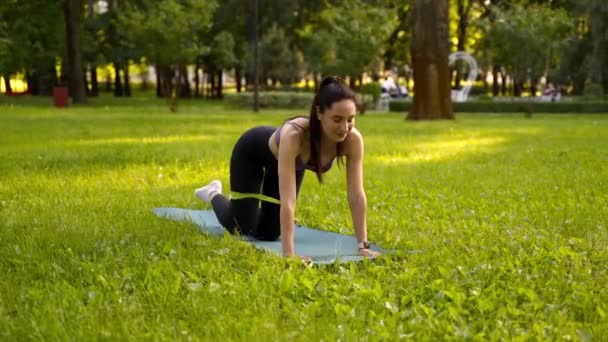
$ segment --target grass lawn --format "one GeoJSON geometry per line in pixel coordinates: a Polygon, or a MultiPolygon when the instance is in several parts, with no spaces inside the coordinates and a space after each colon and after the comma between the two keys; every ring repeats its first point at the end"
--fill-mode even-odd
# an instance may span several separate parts
{"type": "MultiPolygon", "coordinates": [[[[177,114],[170,113],[162,102],[144,102],[128,107],[129,101],[58,110],[42,104],[1,104],[0,108],[0,340],[303,340],[391,340],[496,339],[602,340],[608,332],[608,115],[536,115],[529,120],[520,115],[461,115],[454,121],[412,123],[395,114],[367,114],[356,119],[366,143],[365,172],[370,240],[403,253],[366,263],[309,267],[259,251],[232,237],[217,238],[204,236],[192,225],[155,218],[150,208],[162,206],[205,208],[193,195],[193,189],[216,177],[228,184],[228,162],[232,145],[244,128],[259,124],[278,125],[294,111],[268,111],[258,114],[224,108],[219,104],[185,103],[177,114]]],[[[306,175],[296,214],[299,221],[310,226],[351,233],[350,216],[346,199],[344,170],[334,167],[321,187],[312,174],[306,175]]]]}

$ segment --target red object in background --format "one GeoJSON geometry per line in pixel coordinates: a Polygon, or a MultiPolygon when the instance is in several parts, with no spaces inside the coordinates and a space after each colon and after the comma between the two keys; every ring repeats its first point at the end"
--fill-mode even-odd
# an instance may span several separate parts
{"type": "Polygon", "coordinates": [[[55,107],[67,107],[68,105],[68,98],[69,100],[68,91],[68,87],[64,86],[57,86],[53,88],[53,102],[55,107]]]}

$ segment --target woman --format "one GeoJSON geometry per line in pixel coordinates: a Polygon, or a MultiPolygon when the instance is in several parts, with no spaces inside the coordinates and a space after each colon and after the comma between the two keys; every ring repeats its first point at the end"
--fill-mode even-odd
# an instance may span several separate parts
{"type": "Polygon", "coordinates": [[[323,174],[331,168],[336,158],[340,165],[346,157],[346,167],[349,203],[358,244],[358,254],[365,256],[375,256],[380,253],[370,250],[367,240],[366,211],[367,204],[364,190],[362,165],[363,153],[363,138],[354,126],[356,109],[354,92],[337,77],[326,77],[322,82],[312,104],[309,117],[296,117],[287,121],[278,128],[263,126],[253,128],[244,133],[237,142],[233,150],[230,164],[231,200],[222,195],[221,181],[215,180],[194,192],[203,201],[211,204],[220,223],[232,234],[238,231],[261,240],[275,241],[281,235],[283,256],[294,256],[294,215],[297,197],[306,168],[316,173],[318,180],[322,182],[323,174]],[[260,199],[262,203],[258,209],[260,199]]]}

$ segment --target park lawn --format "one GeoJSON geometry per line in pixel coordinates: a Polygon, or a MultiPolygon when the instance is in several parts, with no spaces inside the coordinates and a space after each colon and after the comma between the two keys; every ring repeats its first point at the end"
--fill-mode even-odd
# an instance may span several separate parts
{"type": "MultiPolygon", "coordinates": [[[[143,102],[131,107],[125,103],[58,110],[43,105],[1,105],[0,116],[0,339],[89,340],[366,340],[410,338],[414,340],[465,339],[601,339],[608,331],[608,115],[469,115],[461,115],[454,121],[408,123],[398,114],[367,114],[356,119],[366,143],[365,172],[370,240],[399,252],[367,263],[309,267],[262,252],[230,236],[219,238],[202,235],[193,225],[160,219],[151,214],[152,207],[206,208],[193,195],[193,189],[217,177],[228,187],[228,162],[232,145],[244,128],[260,124],[277,125],[297,111],[277,110],[257,114],[224,108],[221,104],[187,103],[174,115],[160,102],[143,102]]],[[[320,187],[312,173],[306,176],[295,215],[302,224],[351,234],[344,170],[334,167],[320,187]]]]}

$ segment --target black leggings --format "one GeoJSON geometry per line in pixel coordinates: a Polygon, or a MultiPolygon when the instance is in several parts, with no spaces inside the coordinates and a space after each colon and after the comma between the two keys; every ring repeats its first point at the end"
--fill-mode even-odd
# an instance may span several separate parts
{"type": "MultiPolygon", "coordinates": [[[[236,143],[233,150],[230,163],[230,187],[233,192],[261,194],[280,200],[278,174],[278,161],[268,147],[268,141],[276,128],[265,126],[261,126],[250,129],[243,134],[236,143]]],[[[215,213],[219,221],[231,234],[238,233],[249,235],[260,240],[273,241],[278,239],[280,235],[280,205],[265,201],[260,202],[258,198],[229,199],[218,193],[211,202],[215,213]]],[[[296,170],[296,194],[299,193],[305,170],[296,170]]]]}

